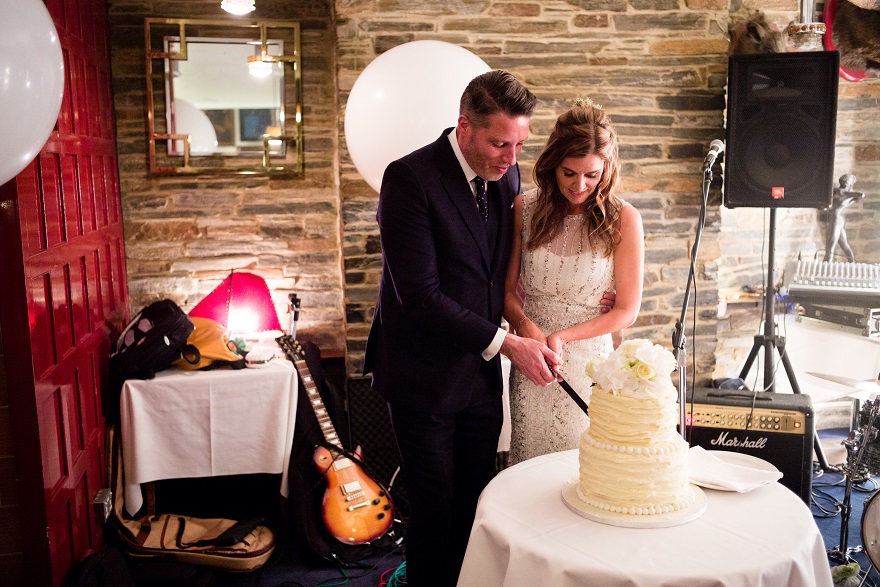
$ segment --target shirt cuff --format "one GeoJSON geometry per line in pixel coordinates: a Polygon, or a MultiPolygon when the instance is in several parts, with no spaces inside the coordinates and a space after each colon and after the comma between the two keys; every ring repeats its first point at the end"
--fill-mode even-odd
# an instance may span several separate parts
{"type": "Polygon", "coordinates": [[[507,332],[507,331],[499,327],[499,328],[490,344],[481,354],[482,358],[487,361],[491,360],[499,351],[502,345],[507,332]]]}

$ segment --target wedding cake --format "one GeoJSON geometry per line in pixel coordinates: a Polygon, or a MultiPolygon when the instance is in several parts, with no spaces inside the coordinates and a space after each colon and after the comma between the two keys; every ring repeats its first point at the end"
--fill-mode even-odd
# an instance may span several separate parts
{"type": "Polygon", "coordinates": [[[592,511],[610,513],[616,518],[647,521],[661,517],[672,520],[692,516],[705,497],[700,490],[689,482],[686,459],[689,446],[677,430],[679,415],[677,402],[678,394],[670,379],[676,361],[669,351],[646,340],[638,339],[624,342],[604,360],[591,363],[586,372],[593,382],[589,413],[590,423],[582,435],[579,453],[579,478],[576,485],[576,497],[592,511]]]}

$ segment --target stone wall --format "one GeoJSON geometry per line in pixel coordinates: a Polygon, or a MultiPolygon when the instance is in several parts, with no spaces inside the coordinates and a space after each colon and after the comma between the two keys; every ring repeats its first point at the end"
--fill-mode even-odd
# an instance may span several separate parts
{"type": "MultiPolygon", "coordinates": [[[[624,196],[642,212],[646,238],[645,291],[639,320],[625,335],[646,337],[668,346],[682,307],[701,200],[700,163],[712,138],[723,138],[729,24],[760,8],[782,29],[798,18],[798,3],[792,0],[738,3],[724,0],[563,0],[543,2],[467,1],[425,1],[416,5],[390,0],[380,1],[336,0],[340,104],[344,104],[357,75],[374,57],[401,43],[426,39],[446,41],[469,49],[493,68],[510,70],[541,99],[520,161],[526,179],[556,116],[575,98],[588,95],[607,109],[620,133],[624,196]]],[[[760,283],[766,249],[759,210],[727,210],[721,207],[721,171],[715,176],[696,266],[696,283],[685,326],[688,339],[689,371],[695,370],[698,379],[736,372],[749,351],[761,306],[752,299],[726,306],[727,290],[760,283]]],[[[341,193],[343,202],[346,299],[350,368],[358,368],[374,301],[381,263],[374,218],[377,195],[358,176],[342,141],[340,157],[341,193]]],[[[877,192],[876,149],[870,141],[878,135],[874,119],[857,131],[855,122],[877,108],[878,84],[875,79],[858,85],[842,81],[836,170],[858,169],[860,189],[877,192]]],[[[810,253],[823,238],[816,233],[814,211],[780,211],[778,244],[780,260],[788,260],[797,249],[810,253]]],[[[877,259],[877,234],[871,229],[876,209],[867,201],[849,213],[849,235],[858,239],[860,254],[877,259]]]]}
{"type": "MultiPolygon", "coordinates": [[[[589,96],[608,110],[620,134],[624,174],[624,197],[640,209],[645,225],[647,257],[643,308],[637,323],[625,335],[647,337],[668,346],[681,310],[701,201],[700,164],[711,139],[723,138],[729,25],[760,7],[781,29],[798,17],[798,1],[658,0],[559,0],[514,2],[497,0],[427,0],[416,3],[387,0],[258,1],[254,18],[303,19],[306,172],[302,178],[286,180],[238,177],[186,179],[148,175],[146,158],[142,31],[144,16],[224,17],[217,0],[109,0],[130,290],[134,309],[157,297],[171,297],[190,308],[232,268],[253,270],[266,276],[282,310],[287,291],[297,291],[304,297],[301,331],[324,347],[347,352],[348,372],[359,372],[382,265],[375,218],[377,194],[357,173],[346,148],[343,121],[348,94],[363,69],[382,52],[408,41],[430,39],[449,42],[471,50],[491,67],[510,70],[541,99],[521,161],[526,188],[531,187],[531,168],[557,116],[575,98],[589,96]]],[[[747,354],[760,321],[760,298],[732,297],[745,286],[759,289],[765,272],[767,230],[764,209],[727,209],[721,206],[722,166],[717,165],[696,266],[697,283],[686,322],[689,366],[701,377],[734,374],[747,354]]],[[[874,227],[880,189],[877,109],[880,90],[878,79],[855,83],[841,80],[835,177],[850,170],[860,178],[855,187],[869,196],[848,211],[848,233],[861,260],[879,260],[880,237],[874,227]]],[[[779,210],[776,268],[800,253],[811,256],[825,243],[811,210],[779,210]]]]}
{"type": "MultiPolygon", "coordinates": [[[[626,335],[647,337],[668,344],[681,308],[699,209],[701,179],[699,166],[709,141],[723,135],[724,88],[726,77],[728,3],[720,0],[697,2],[660,1],[443,2],[431,0],[414,5],[391,1],[376,2],[336,1],[340,100],[343,105],[359,72],[378,54],[403,42],[427,39],[446,41],[469,49],[493,68],[510,70],[541,99],[531,126],[531,135],[520,157],[526,189],[532,186],[531,169],[557,115],[578,97],[590,96],[608,110],[620,135],[624,197],[635,205],[643,216],[646,238],[646,267],[644,301],[638,322],[626,335]]],[[[345,275],[350,361],[354,367],[362,351],[379,275],[380,259],[374,220],[376,194],[361,180],[343,148],[340,167],[345,231],[345,275]]],[[[710,210],[697,267],[697,297],[700,307],[711,307],[709,314],[698,316],[696,361],[701,372],[712,371],[716,341],[714,313],[717,300],[718,239],[719,219],[717,205],[710,210]]]]}
{"type": "Polygon", "coordinates": [[[334,55],[333,13],[327,1],[258,0],[255,12],[239,20],[278,19],[301,21],[305,172],[301,177],[285,178],[232,175],[177,176],[148,174],[146,131],[146,89],[143,27],[145,17],[220,19],[231,21],[237,19],[221,10],[219,0],[108,0],[121,184],[132,312],[160,297],[172,298],[188,311],[232,270],[255,272],[265,278],[275,299],[280,320],[285,324],[287,293],[297,292],[303,300],[298,333],[332,354],[345,350],[340,217],[337,164],[338,118],[334,55]]]}

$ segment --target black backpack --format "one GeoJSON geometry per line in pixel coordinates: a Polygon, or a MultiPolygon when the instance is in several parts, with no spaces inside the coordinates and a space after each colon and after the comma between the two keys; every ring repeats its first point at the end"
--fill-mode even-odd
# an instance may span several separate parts
{"type": "Polygon", "coordinates": [[[187,339],[195,328],[186,313],[172,300],[164,299],[153,303],[142,309],[128,324],[120,335],[116,345],[116,350],[111,355],[109,361],[110,392],[104,407],[105,416],[112,422],[118,420],[118,399],[122,386],[127,379],[152,379],[156,372],[169,368],[174,360],[182,357],[186,353],[187,360],[200,360],[198,348],[187,344],[187,339]]]}

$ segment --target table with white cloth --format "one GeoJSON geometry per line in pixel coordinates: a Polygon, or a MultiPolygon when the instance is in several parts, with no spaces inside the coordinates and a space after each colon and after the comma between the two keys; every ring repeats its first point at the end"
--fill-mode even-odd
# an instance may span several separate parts
{"type": "Polygon", "coordinates": [[[823,540],[807,506],[797,495],[779,483],[771,483],[747,493],[706,490],[707,510],[694,521],[666,528],[636,528],[612,526],[587,519],[567,508],[561,495],[563,486],[578,475],[578,450],[572,450],[533,458],[503,471],[483,490],[460,576],[458,587],[572,587],[576,586],[619,587],[831,587],[832,580],[823,540]]]}
{"type": "Polygon", "coordinates": [[[125,488],[125,509],[132,516],[141,508],[144,500],[140,484],[170,479],[265,473],[281,474],[280,495],[287,496],[289,461],[292,447],[298,394],[296,369],[288,360],[274,359],[263,368],[234,370],[224,368],[206,371],[164,370],[149,380],[127,380],[123,386],[120,399],[120,426],[125,488]]]}

